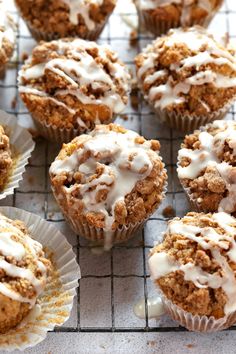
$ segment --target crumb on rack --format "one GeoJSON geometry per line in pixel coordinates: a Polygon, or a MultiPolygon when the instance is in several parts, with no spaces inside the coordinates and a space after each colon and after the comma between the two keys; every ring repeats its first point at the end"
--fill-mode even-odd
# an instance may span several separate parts
{"type": "Polygon", "coordinates": [[[137,30],[132,30],[130,33],[130,38],[129,43],[130,41],[130,46],[136,46],[138,42],[138,35],[137,30]]]}
{"type": "Polygon", "coordinates": [[[176,213],[174,208],[170,205],[169,205],[163,209],[162,214],[165,218],[170,218],[176,216],[176,213]]]}
{"type": "Polygon", "coordinates": [[[121,114],[120,117],[122,119],[125,121],[129,120],[128,119],[128,115],[126,114],[121,114]]]}
{"type": "Polygon", "coordinates": [[[21,57],[22,59],[22,61],[24,61],[28,59],[29,55],[27,52],[23,52],[21,57]]]}
{"type": "Polygon", "coordinates": [[[16,96],[12,99],[11,104],[11,108],[14,109],[16,108],[17,102],[17,97],[16,96]]]}

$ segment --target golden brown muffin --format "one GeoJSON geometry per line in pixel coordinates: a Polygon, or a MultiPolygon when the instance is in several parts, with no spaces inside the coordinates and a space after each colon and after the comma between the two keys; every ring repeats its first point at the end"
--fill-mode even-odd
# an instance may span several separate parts
{"type": "Polygon", "coordinates": [[[30,237],[28,231],[22,221],[8,219],[0,213],[0,216],[0,278],[0,333],[4,333],[13,328],[22,321],[22,320],[34,306],[39,296],[44,290],[51,265],[50,261],[46,259],[41,245],[30,237]]]}
{"type": "Polygon", "coordinates": [[[67,37],[78,37],[90,40],[96,40],[102,31],[106,23],[116,4],[116,0],[15,0],[15,3],[19,10],[29,29],[36,40],[49,40],[67,37]]]}
{"type": "Polygon", "coordinates": [[[233,213],[236,217],[236,122],[232,121],[216,121],[186,136],[178,154],[179,165],[178,170],[178,176],[181,182],[193,204],[199,211],[210,212],[223,211],[233,213]]]}
{"type": "Polygon", "coordinates": [[[0,5],[0,10],[1,14],[0,19],[0,77],[3,77],[4,73],[5,73],[6,65],[9,61],[12,56],[14,50],[15,44],[15,34],[14,32],[16,28],[15,24],[11,16],[6,12],[4,10],[1,4],[0,5]]]}
{"type": "Polygon", "coordinates": [[[9,138],[6,134],[3,127],[0,124],[0,191],[3,190],[3,189],[8,181],[10,175],[12,171],[13,164],[12,155],[10,147],[10,143],[9,138]]]}
{"type": "Polygon", "coordinates": [[[158,36],[165,33],[172,28],[200,25],[207,27],[214,16],[219,9],[223,2],[223,0],[159,0],[134,0],[139,16],[141,24],[149,31],[158,36]]]}
{"type": "Polygon", "coordinates": [[[167,122],[173,127],[184,130],[185,123],[188,128],[193,129],[206,122],[221,118],[234,100],[236,96],[236,64],[235,53],[223,47],[209,34],[202,28],[198,26],[186,29],[182,29],[170,30],[167,35],[159,38],[150,45],[140,54],[136,58],[137,74],[140,87],[147,101],[157,112],[160,119],[167,122]]]}
{"type": "Polygon", "coordinates": [[[164,235],[163,241],[152,249],[149,260],[149,265],[152,278],[161,290],[165,297],[181,309],[195,315],[213,317],[217,319],[236,313],[236,264],[235,249],[236,219],[228,214],[223,212],[212,214],[197,213],[191,212],[181,219],[176,217],[168,223],[168,227],[164,235]]]}
{"type": "MultiPolygon", "coordinates": [[[[159,155],[160,143],[155,140],[148,141],[136,133],[114,124],[108,125],[99,125],[89,134],[75,138],[71,143],[64,145],[58,156],[51,166],[50,171],[51,181],[54,194],[65,216],[71,220],[80,224],[85,224],[101,230],[101,236],[103,240],[102,230],[110,232],[125,226],[134,225],[143,221],[157,208],[163,198],[163,192],[167,177],[163,162],[159,155]]],[[[82,235],[89,238],[88,234],[82,235]]]]}
{"type": "Polygon", "coordinates": [[[77,134],[85,131],[92,130],[96,124],[110,122],[119,113],[125,108],[128,100],[129,82],[130,76],[124,64],[118,58],[116,53],[106,46],[99,46],[94,42],[90,42],[79,39],[71,40],[68,39],[42,43],[33,50],[32,57],[28,59],[19,74],[19,89],[21,97],[34,119],[44,125],[48,125],[63,129],[77,129],[77,134]]]}

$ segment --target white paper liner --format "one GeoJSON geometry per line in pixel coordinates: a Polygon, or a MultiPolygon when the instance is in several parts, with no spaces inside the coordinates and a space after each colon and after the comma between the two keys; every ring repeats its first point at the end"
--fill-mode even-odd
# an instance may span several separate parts
{"type": "MultiPolygon", "coordinates": [[[[64,205],[58,197],[53,187],[52,188],[53,194],[65,218],[69,225],[75,233],[91,241],[104,245],[104,249],[110,250],[114,244],[122,243],[127,241],[140,231],[144,226],[146,222],[149,218],[155,211],[151,213],[143,220],[134,224],[130,224],[121,226],[117,229],[113,231],[109,231],[109,236],[103,228],[98,228],[87,223],[84,223],[70,215],[70,211],[65,209],[64,205]],[[109,237],[110,242],[107,242],[107,237],[109,237]]],[[[164,199],[167,191],[168,183],[166,181],[163,187],[162,196],[160,203],[156,207],[156,211],[164,199]]],[[[167,173],[166,168],[162,171],[167,173]]]]}
{"type": "Polygon", "coordinates": [[[10,176],[8,181],[4,188],[0,193],[0,199],[4,198],[8,195],[14,194],[14,189],[18,187],[20,182],[23,178],[23,173],[25,172],[25,168],[27,164],[33,150],[34,150],[35,144],[30,133],[24,128],[18,125],[17,119],[14,115],[10,115],[0,109],[0,124],[4,127],[5,131],[9,137],[11,147],[13,147],[13,159],[16,152],[17,156],[17,159],[10,176]]]}
{"type": "MultiPolygon", "coordinates": [[[[141,28],[145,28],[148,31],[152,33],[156,36],[160,36],[167,33],[170,29],[174,28],[183,27],[183,26],[180,21],[172,20],[168,20],[170,21],[160,19],[158,16],[154,16],[147,10],[141,10],[137,4],[137,10],[140,26],[141,28]]],[[[208,14],[209,15],[200,19],[191,21],[187,26],[188,27],[194,26],[195,25],[199,25],[203,27],[207,28],[216,14],[218,10],[218,9],[208,14]]]]}
{"type": "Polygon", "coordinates": [[[164,307],[166,311],[170,316],[174,320],[180,323],[180,325],[186,328],[191,331],[198,332],[203,332],[208,333],[220,331],[224,329],[228,328],[233,325],[236,321],[236,312],[222,318],[216,319],[212,316],[209,317],[205,316],[194,315],[182,309],[178,306],[174,304],[162,294],[162,299],[164,307]]]}
{"type": "Polygon", "coordinates": [[[235,97],[226,104],[226,105],[216,112],[209,113],[203,116],[185,115],[178,113],[174,112],[170,112],[166,110],[161,110],[160,108],[154,109],[156,113],[158,118],[164,123],[168,124],[168,126],[172,128],[186,133],[191,132],[200,127],[215,120],[219,120],[224,118],[231,107],[236,97],[235,97]]]}
{"type": "Polygon", "coordinates": [[[0,207],[0,211],[9,218],[14,219],[18,219],[24,222],[29,229],[32,237],[43,245],[48,250],[53,252],[53,260],[59,273],[59,278],[54,276],[55,279],[50,279],[50,283],[46,287],[43,294],[39,298],[41,309],[41,313],[33,318],[27,323],[12,330],[5,334],[0,334],[0,351],[3,350],[11,351],[17,349],[22,351],[39,343],[44,340],[49,330],[53,330],[54,326],[60,326],[69,318],[73,303],[73,299],[76,293],[76,289],[78,286],[78,281],[80,277],[80,269],[76,261],[76,258],[71,246],[63,235],[56,228],[40,217],[26,211],[11,207],[0,207]]]}

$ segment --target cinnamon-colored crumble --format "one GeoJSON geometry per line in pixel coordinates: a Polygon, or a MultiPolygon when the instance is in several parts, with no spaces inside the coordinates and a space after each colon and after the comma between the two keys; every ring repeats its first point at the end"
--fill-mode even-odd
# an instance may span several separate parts
{"type": "Polygon", "coordinates": [[[9,176],[12,170],[13,164],[12,155],[10,147],[10,143],[9,138],[6,134],[4,129],[1,125],[0,128],[0,190],[2,190],[7,182],[9,178],[9,176]]]}
{"type": "Polygon", "coordinates": [[[0,6],[1,15],[0,30],[0,36],[1,40],[0,49],[0,72],[4,72],[5,67],[11,58],[14,50],[15,42],[15,36],[14,32],[16,28],[16,26],[11,16],[3,10],[1,3],[0,6]]]}

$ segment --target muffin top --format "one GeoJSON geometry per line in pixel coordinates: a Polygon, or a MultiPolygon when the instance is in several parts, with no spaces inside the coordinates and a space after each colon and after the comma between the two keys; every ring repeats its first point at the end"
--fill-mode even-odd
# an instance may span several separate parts
{"type": "Polygon", "coordinates": [[[1,16],[0,19],[0,64],[4,64],[8,61],[12,54],[14,49],[15,38],[15,34],[14,31],[16,27],[14,22],[11,16],[6,12],[4,10],[1,4],[0,5],[1,16]]]}
{"type": "Polygon", "coordinates": [[[166,297],[172,302],[189,313],[201,315],[213,316],[217,319],[236,311],[236,244],[235,240],[236,230],[236,219],[228,214],[223,212],[212,214],[196,213],[192,212],[187,214],[183,219],[175,218],[168,223],[168,227],[165,233],[163,242],[152,249],[149,261],[151,276],[158,285],[166,297]]]}
{"type": "Polygon", "coordinates": [[[222,4],[223,0],[135,0],[135,2],[139,8],[150,13],[155,16],[159,19],[168,21],[172,20],[173,21],[180,22],[182,26],[189,26],[189,24],[195,21],[198,21],[207,16],[213,11],[216,11],[222,4]]]}
{"type": "Polygon", "coordinates": [[[67,39],[54,41],[48,43],[42,42],[34,49],[32,55],[26,62],[19,74],[19,90],[24,101],[30,111],[39,116],[39,118],[49,123],[65,127],[78,127],[86,129],[97,123],[103,123],[110,120],[114,115],[119,113],[124,109],[128,99],[127,95],[129,88],[129,82],[130,76],[124,64],[118,58],[116,53],[111,50],[108,46],[102,45],[98,45],[94,42],[85,41],[81,39],[67,39]]]}
{"type": "Polygon", "coordinates": [[[10,147],[10,143],[9,138],[6,134],[4,129],[0,124],[0,189],[5,186],[4,185],[6,181],[6,180],[9,176],[10,171],[13,165],[12,155],[10,147]]]}
{"type": "Polygon", "coordinates": [[[97,24],[103,23],[108,15],[112,12],[116,4],[116,0],[45,0],[35,1],[32,7],[32,0],[15,0],[24,18],[32,24],[37,29],[44,32],[55,33],[61,38],[65,37],[78,35],[83,38],[86,37],[87,32],[96,29],[97,24]]]}
{"type": "Polygon", "coordinates": [[[191,28],[170,30],[167,35],[159,38],[151,44],[147,46],[143,53],[139,54],[136,58],[137,74],[139,83],[146,99],[156,108],[164,109],[187,115],[191,115],[200,116],[206,114],[208,115],[219,110],[235,98],[236,92],[236,61],[234,53],[222,46],[204,29],[199,26],[196,26],[191,28]]]}
{"type": "Polygon", "coordinates": [[[0,214],[0,293],[11,299],[28,304],[33,307],[38,297],[43,291],[46,284],[47,275],[51,266],[50,262],[45,257],[41,244],[31,238],[23,222],[16,220],[11,220],[0,214]]]}
{"type": "Polygon", "coordinates": [[[224,211],[236,215],[236,122],[232,121],[216,121],[186,136],[178,154],[179,165],[177,171],[182,184],[188,191],[191,197],[206,211],[224,211]]]}
{"type": "Polygon", "coordinates": [[[145,219],[159,204],[163,197],[162,192],[167,178],[163,163],[159,155],[160,144],[155,140],[148,141],[138,134],[117,125],[110,124],[106,125],[98,125],[90,134],[77,137],[70,143],[64,146],[56,159],[51,165],[50,172],[53,190],[60,204],[76,217],[87,222],[92,225],[109,231],[117,228],[121,225],[134,224],[145,219]]]}

